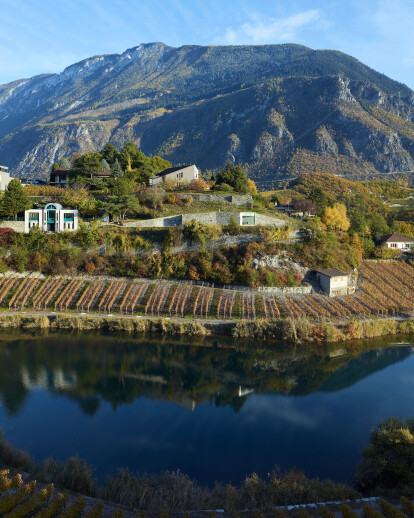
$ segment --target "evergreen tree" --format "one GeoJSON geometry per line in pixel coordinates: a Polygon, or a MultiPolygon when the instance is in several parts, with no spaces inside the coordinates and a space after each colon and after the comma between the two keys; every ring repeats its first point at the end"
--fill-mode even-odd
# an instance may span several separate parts
{"type": "Polygon", "coordinates": [[[52,167],[52,171],[54,171],[58,169],[59,169],[60,166],[59,166],[58,162],[54,162],[52,167]]]}
{"type": "Polygon", "coordinates": [[[63,169],[70,169],[70,164],[68,160],[65,157],[61,159],[60,164],[60,168],[63,169]]]}
{"type": "Polygon", "coordinates": [[[121,154],[112,144],[108,143],[109,144],[106,144],[101,152],[102,157],[110,164],[113,164],[115,161],[120,159],[121,154]]]}
{"type": "Polygon", "coordinates": [[[123,175],[123,170],[117,158],[114,162],[111,167],[112,168],[110,168],[113,174],[116,178],[124,176],[123,175]]]}
{"type": "Polygon", "coordinates": [[[243,170],[241,165],[235,165],[231,162],[227,161],[225,166],[217,175],[216,181],[217,185],[226,184],[231,186],[235,190],[242,193],[247,193],[249,189],[248,179],[243,170]]]}
{"type": "Polygon", "coordinates": [[[26,210],[31,208],[32,204],[29,197],[24,190],[19,180],[17,179],[12,179],[9,184],[5,191],[5,193],[2,202],[2,212],[5,216],[17,218],[18,213],[26,210]]]}
{"type": "Polygon", "coordinates": [[[110,169],[110,167],[108,163],[105,159],[102,159],[101,161],[101,165],[102,171],[109,171],[110,169]]]}

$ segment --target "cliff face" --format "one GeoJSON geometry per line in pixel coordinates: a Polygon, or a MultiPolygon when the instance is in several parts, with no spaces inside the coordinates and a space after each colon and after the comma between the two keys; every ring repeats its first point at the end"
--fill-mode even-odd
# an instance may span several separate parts
{"type": "Polygon", "coordinates": [[[120,55],[97,56],[68,67],[60,74],[38,76],[0,86],[0,163],[9,166],[15,175],[30,177],[47,176],[52,162],[73,153],[100,149],[108,141],[120,146],[132,139],[148,154],[160,154],[174,163],[195,162],[202,170],[220,168],[227,159],[244,164],[252,177],[265,185],[274,179],[294,176],[303,171],[335,172],[341,174],[370,174],[414,170],[414,91],[370,69],[350,56],[332,51],[317,51],[296,45],[225,47],[186,46],[177,49],[157,43],[141,45],[120,55]]]}

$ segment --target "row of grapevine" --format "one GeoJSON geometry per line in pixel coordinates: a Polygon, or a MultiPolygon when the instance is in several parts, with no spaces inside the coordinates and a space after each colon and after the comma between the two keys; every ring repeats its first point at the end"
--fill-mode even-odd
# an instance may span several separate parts
{"type": "Polygon", "coordinates": [[[99,312],[103,311],[110,312],[115,306],[124,291],[127,284],[126,280],[113,280],[106,289],[100,301],[99,306],[99,312]]]}
{"type": "Polygon", "coordinates": [[[250,292],[252,291],[246,292],[245,291],[241,293],[241,318],[246,319],[252,320],[256,318],[255,292],[250,292]]]}
{"type": "Polygon", "coordinates": [[[217,308],[217,317],[225,319],[232,318],[235,300],[237,291],[229,289],[223,289],[221,291],[219,300],[217,308]]]}
{"type": "Polygon", "coordinates": [[[98,502],[93,505],[86,506],[86,499],[81,496],[70,501],[69,497],[67,493],[61,493],[55,494],[54,484],[50,484],[38,491],[36,480],[32,480],[23,486],[21,474],[10,477],[9,470],[2,470],[0,473],[0,516],[4,518],[101,518],[104,516],[110,518],[123,518],[123,510],[118,508],[114,510],[105,509],[103,502],[98,502]]]}
{"type": "Polygon", "coordinates": [[[214,289],[214,283],[212,286],[203,284],[199,289],[194,303],[193,314],[194,317],[198,316],[206,319],[210,310],[211,304],[215,290],[214,289]]]}
{"type": "Polygon", "coordinates": [[[85,283],[84,280],[75,278],[71,280],[61,293],[55,303],[55,311],[66,311],[77,298],[81,291],[85,283]]]}
{"type": "Polygon", "coordinates": [[[178,284],[175,290],[171,301],[169,305],[169,311],[170,315],[174,314],[183,317],[189,300],[192,292],[193,287],[192,283],[182,283],[178,284]]]}
{"type": "Polygon", "coordinates": [[[65,278],[53,277],[49,277],[41,286],[40,288],[33,298],[32,305],[34,309],[46,309],[50,303],[59,293],[66,282],[65,278]]]}
{"type": "Polygon", "coordinates": [[[87,311],[89,312],[95,305],[106,284],[105,280],[102,279],[97,282],[91,282],[84,291],[81,296],[76,305],[77,310],[87,311]]]}
{"type": "Polygon", "coordinates": [[[276,301],[275,295],[269,294],[262,294],[263,308],[265,318],[273,320],[279,318],[281,314],[279,305],[276,301]]]}
{"type": "Polygon", "coordinates": [[[11,276],[7,277],[3,277],[0,281],[0,304],[3,304],[5,300],[12,290],[20,283],[21,280],[22,279],[14,275],[11,276]]]}
{"type": "Polygon", "coordinates": [[[132,282],[125,292],[125,293],[120,305],[120,312],[123,314],[133,314],[137,307],[140,303],[146,292],[148,288],[149,284],[148,282],[132,282]]]}
{"type": "Polygon", "coordinates": [[[171,287],[171,283],[157,283],[147,302],[145,309],[146,314],[156,315],[160,315],[162,311],[167,298],[171,287]]]}
{"type": "Polygon", "coordinates": [[[39,278],[33,277],[25,277],[20,285],[18,289],[12,297],[9,303],[9,309],[23,309],[28,303],[29,299],[40,282],[39,278]]]}

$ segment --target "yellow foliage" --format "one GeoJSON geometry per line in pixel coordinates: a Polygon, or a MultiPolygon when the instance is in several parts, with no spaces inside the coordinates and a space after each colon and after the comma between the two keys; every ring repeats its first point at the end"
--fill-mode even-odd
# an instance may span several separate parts
{"type": "Polygon", "coordinates": [[[251,194],[257,194],[257,188],[255,182],[252,180],[248,179],[248,192],[251,194]]]}
{"type": "Polygon", "coordinates": [[[340,203],[336,203],[331,207],[327,207],[325,211],[324,221],[328,228],[331,228],[336,230],[347,231],[350,226],[350,221],[347,216],[346,206],[340,203]]]}

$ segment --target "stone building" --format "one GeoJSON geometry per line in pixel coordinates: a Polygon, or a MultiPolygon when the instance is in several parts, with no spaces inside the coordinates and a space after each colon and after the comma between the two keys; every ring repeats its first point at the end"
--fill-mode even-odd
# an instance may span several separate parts
{"type": "Polygon", "coordinates": [[[78,228],[78,211],[73,209],[64,209],[59,203],[49,203],[42,209],[30,209],[25,211],[24,232],[28,233],[32,227],[40,227],[43,232],[54,232],[58,233],[66,231],[76,231],[78,228]]]}
{"type": "Polygon", "coordinates": [[[348,293],[350,286],[350,274],[340,270],[332,269],[315,269],[316,278],[323,291],[330,296],[344,295],[348,293]]]}

